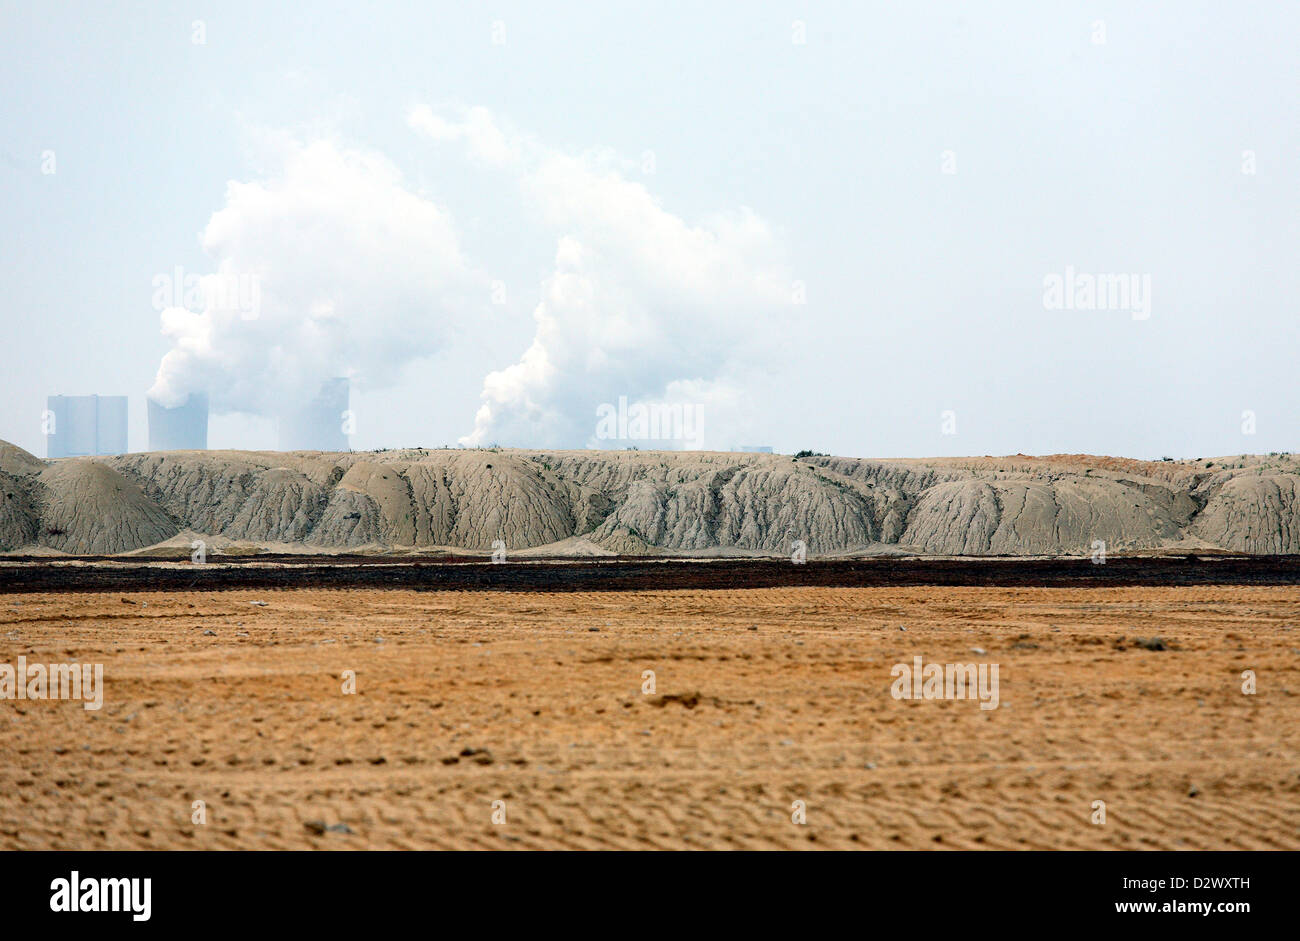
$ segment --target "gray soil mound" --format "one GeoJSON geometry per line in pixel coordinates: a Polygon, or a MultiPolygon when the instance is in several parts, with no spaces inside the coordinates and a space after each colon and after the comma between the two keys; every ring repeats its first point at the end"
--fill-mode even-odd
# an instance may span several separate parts
{"type": "Polygon", "coordinates": [[[1256,475],[1235,476],[1223,481],[1196,520],[1194,531],[1205,540],[1232,550],[1256,554],[1300,554],[1300,474],[1263,473],[1256,475]]]}
{"type": "Polygon", "coordinates": [[[460,450],[405,450],[360,453],[184,451],[45,462],[0,441],[0,551],[49,549],[78,554],[119,554],[158,546],[183,556],[191,538],[203,538],[217,554],[274,550],[383,552],[448,549],[489,553],[499,539],[510,551],[533,555],[788,555],[795,540],[804,541],[809,555],[897,554],[1086,556],[1100,540],[1109,552],[1220,549],[1259,554],[1300,552],[1300,462],[1286,455],[1223,460],[1150,462],[1082,455],[886,460],[707,452],[460,450]]]}
{"type": "Polygon", "coordinates": [[[23,478],[0,472],[0,552],[9,551],[36,542],[38,530],[38,517],[29,497],[29,485],[23,478]]]}
{"type": "Polygon", "coordinates": [[[10,443],[0,440],[0,473],[19,477],[39,473],[45,466],[45,462],[26,451],[10,443]]]}
{"type": "Polygon", "coordinates": [[[32,502],[33,478],[45,468],[45,462],[16,446],[0,440],[0,552],[7,552],[36,543],[39,529],[38,513],[32,502]]]}
{"type": "Polygon", "coordinates": [[[38,475],[36,491],[39,495],[38,539],[41,544],[72,554],[116,554],[156,543],[175,535],[179,528],[166,512],[143,494],[139,486],[103,464],[93,460],[56,461],[38,475]]]}
{"type": "Polygon", "coordinates": [[[1104,542],[1108,550],[1155,548],[1181,542],[1197,506],[1188,494],[1151,483],[1069,476],[1054,480],[1023,479],[965,480],[941,484],[927,490],[912,511],[901,541],[928,553],[973,555],[1086,554],[1095,540],[1104,542]]]}

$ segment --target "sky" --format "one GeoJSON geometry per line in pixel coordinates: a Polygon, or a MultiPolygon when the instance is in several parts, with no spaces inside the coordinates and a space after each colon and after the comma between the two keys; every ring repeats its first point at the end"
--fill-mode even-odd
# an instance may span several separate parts
{"type": "Polygon", "coordinates": [[[51,393],[129,395],[131,449],[147,448],[146,395],[169,404],[200,388],[213,397],[210,447],[274,448],[277,410],[308,399],[331,376],[351,377],[351,446],[766,447],[868,457],[1076,453],[1189,458],[1300,449],[1300,55],[1300,6],[1271,2],[813,3],[407,4],[156,3],[0,3],[0,437],[43,457],[42,412],[51,393]],[[688,418],[665,433],[638,432],[636,411],[688,418]],[[632,417],[612,435],[600,415],[632,417]]]}

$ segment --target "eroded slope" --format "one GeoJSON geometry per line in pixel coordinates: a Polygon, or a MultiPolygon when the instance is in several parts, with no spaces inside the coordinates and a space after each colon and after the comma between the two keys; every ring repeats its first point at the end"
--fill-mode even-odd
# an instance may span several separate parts
{"type": "Polygon", "coordinates": [[[272,545],[334,549],[453,548],[486,552],[500,541],[511,551],[542,549],[562,553],[787,555],[797,539],[814,555],[881,551],[941,555],[1076,555],[1103,541],[1110,552],[1210,548],[1260,554],[1300,552],[1300,465],[1289,455],[1188,462],[1148,462],[1080,456],[883,460],[710,452],[455,450],[414,449],[359,453],[195,451],[45,461],[0,442],[0,551],[39,548],[79,554],[131,553],[184,534],[208,535],[221,544],[272,545]]]}

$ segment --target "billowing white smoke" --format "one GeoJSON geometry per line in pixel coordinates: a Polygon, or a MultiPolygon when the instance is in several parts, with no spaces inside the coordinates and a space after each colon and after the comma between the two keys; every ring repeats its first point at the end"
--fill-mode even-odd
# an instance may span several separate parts
{"type": "MultiPolygon", "coordinates": [[[[273,415],[313,398],[327,379],[355,375],[363,384],[380,385],[394,377],[404,363],[435,350],[445,336],[444,325],[463,309],[472,276],[447,212],[405,187],[400,172],[382,155],[342,147],[325,139],[305,144],[281,139],[275,172],[260,181],[228,184],[225,206],[213,214],[201,236],[202,247],[216,264],[186,301],[178,297],[161,313],[163,332],[174,345],[163,358],[149,396],[165,406],[179,405],[191,391],[209,391],[213,410],[273,415]]],[[[471,282],[481,295],[482,276],[471,282]]]]}
{"type": "Polygon", "coordinates": [[[791,310],[792,285],[777,238],[763,219],[746,209],[689,223],[663,209],[642,184],[628,179],[608,153],[575,157],[550,150],[529,137],[502,129],[483,108],[448,119],[422,106],[410,112],[409,125],[435,141],[461,143],[472,158],[511,173],[558,237],[554,271],[544,283],[534,339],[517,363],[487,375],[474,429],[460,443],[476,447],[496,442],[519,446],[621,446],[641,440],[654,446],[716,447],[734,444],[741,413],[745,342],[769,320],[791,310]],[[685,427],[674,422],[669,433],[638,435],[635,408],[674,417],[686,413],[685,427]],[[613,407],[623,421],[616,440],[610,440],[597,421],[613,407]]]}
{"type": "MultiPolygon", "coordinates": [[[[754,336],[772,336],[770,320],[791,314],[791,282],[777,237],[765,221],[746,208],[689,223],[668,211],[608,153],[568,156],[501,126],[485,109],[473,109],[448,118],[419,107],[408,116],[411,127],[430,139],[463,147],[466,157],[508,175],[518,186],[520,216],[540,216],[556,241],[554,269],[543,285],[534,338],[517,362],[487,375],[473,430],[461,443],[552,447],[611,446],[724,447],[740,442],[754,363],[748,343],[754,336]]],[[[193,295],[162,310],[163,333],[172,340],[149,396],[164,405],[178,405],[193,391],[209,391],[213,410],[273,415],[311,400],[326,380],[346,374],[371,387],[396,378],[403,364],[437,350],[452,323],[471,330],[489,301],[487,277],[465,258],[448,212],[407,188],[398,169],[381,155],[325,141],[279,140],[274,171],[254,182],[228,184],[225,206],[213,214],[200,238],[215,267],[193,295]]]]}

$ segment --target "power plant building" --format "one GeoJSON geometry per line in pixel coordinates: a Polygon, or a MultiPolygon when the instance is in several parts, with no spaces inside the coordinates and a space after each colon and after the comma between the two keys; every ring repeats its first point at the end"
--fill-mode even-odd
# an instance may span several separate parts
{"type": "Polygon", "coordinates": [[[150,451],[203,450],[207,448],[209,401],[206,393],[191,393],[182,405],[170,408],[148,399],[148,434],[150,451]]]}
{"type": "Polygon", "coordinates": [[[55,395],[47,397],[47,413],[45,417],[45,428],[47,439],[47,458],[58,458],[97,455],[113,455],[127,453],[127,396],[109,396],[91,395],[77,396],[55,395]]]}
{"type": "Polygon", "coordinates": [[[346,378],[335,378],[325,382],[312,400],[295,405],[280,414],[279,421],[279,451],[311,450],[328,451],[345,451],[349,449],[348,434],[350,430],[350,381],[346,378]]]}

